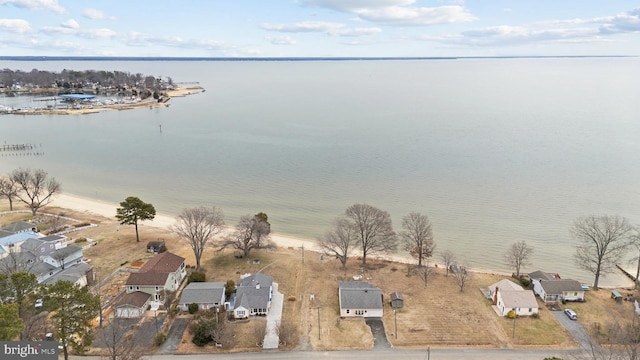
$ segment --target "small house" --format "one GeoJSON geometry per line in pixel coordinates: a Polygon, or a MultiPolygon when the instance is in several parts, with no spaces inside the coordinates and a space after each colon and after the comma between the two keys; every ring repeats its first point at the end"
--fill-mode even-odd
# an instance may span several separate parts
{"type": "Polygon", "coordinates": [[[584,301],[585,290],[581,284],[578,281],[569,279],[561,279],[559,275],[555,274],[547,273],[541,271],[537,271],[529,274],[534,291],[544,302],[563,301],[584,301]]]}
{"type": "Polygon", "coordinates": [[[137,291],[130,293],[124,293],[114,301],[114,306],[116,313],[116,317],[127,318],[133,318],[142,317],[149,304],[151,299],[151,295],[147,293],[137,291]]]}
{"type": "Polygon", "coordinates": [[[402,294],[398,292],[394,292],[390,294],[390,303],[392,308],[397,309],[402,308],[403,306],[404,299],[402,294]]]}
{"type": "Polygon", "coordinates": [[[273,294],[273,278],[263,274],[258,273],[242,277],[237,284],[233,313],[233,318],[246,318],[257,315],[267,315],[271,305],[273,294]]]}
{"type": "Polygon", "coordinates": [[[341,317],[383,317],[383,297],[380,289],[366,282],[354,281],[348,282],[340,282],[338,291],[341,317]]]}
{"type": "Polygon", "coordinates": [[[161,240],[157,241],[152,241],[148,242],[147,247],[147,252],[150,253],[158,254],[162,253],[166,251],[166,246],[165,241],[161,240]]]}
{"type": "Polygon", "coordinates": [[[225,283],[221,282],[191,282],[183,290],[179,302],[180,311],[189,311],[189,304],[198,304],[198,310],[207,310],[216,308],[224,304],[225,296],[225,283]]]}
{"type": "Polygon", "coordinates": [[[512,311],[519,316],[529,316],[538,314],[539,310],[539,307],[534,295],[533,291],[524,289],[519,285],[507,279],[503,279],[489,287],[490,291],[490,297],[492,301],[494,311],[501,316],[507,316],[510,311],[512,311]]]}

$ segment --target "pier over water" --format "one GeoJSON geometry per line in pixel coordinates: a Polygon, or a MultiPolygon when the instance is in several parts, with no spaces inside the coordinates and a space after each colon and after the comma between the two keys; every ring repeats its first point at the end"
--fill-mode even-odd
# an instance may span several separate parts
{"type": "Polygon", "coordinates": [[[41,145],[37,146],[33,144],[2,144],[0,147],[0,156],[40,156],[45,154],[41,149],[41,145]]]}

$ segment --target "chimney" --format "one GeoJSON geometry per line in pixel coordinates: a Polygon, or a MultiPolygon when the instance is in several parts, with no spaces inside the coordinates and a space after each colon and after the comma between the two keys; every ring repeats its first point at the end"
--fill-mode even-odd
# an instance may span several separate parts
{"type": "Polygon", "coordinates": [[[494,294],[493,301],[493,305],[497,305],[497,297],[499,289],[496,285],[496,288],[494,294]]]}

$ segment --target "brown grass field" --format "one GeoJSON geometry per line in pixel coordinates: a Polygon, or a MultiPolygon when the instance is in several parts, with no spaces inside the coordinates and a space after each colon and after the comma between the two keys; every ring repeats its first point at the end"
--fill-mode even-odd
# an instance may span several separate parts
{"type": "MultiPolygon", "coordinates": [[[[362,319],[340,319],[337,292],[338,282],[348,280],[354,275],[362,273],[368,281],[382,290],[385,298],[385,311],[383,319],[388,340],[396,348],[456,347],[493,348],[574,348],[577,344],[540,301],[540,316],[536,318],[519,317],[515,320],[498,317],[478,289],[500,280],[502,276],[483,273],[474,273],[471,281],[461,293],[451,277],[438,268],[430,275],[427,288],[419,275],[408,272],[408,265],[372,259],[363,268],[358,259],[350,258],[346,272],[342,270],[338,261],[307,250],[303,254],[301,248],[280,248],[276,250],[252,251],[250,259],[236,259],[231,250],[217,251],[212,247],[205,251],[202,261],[208,281],[237,281],[241,274],[261,272],[273,277],[284,297],[283,321],[289,321],[298,326],[299,340],[284,347],[311,350],[368,349],[373,346],[373,337],[362,319]],[[399,291],[404,295],[405,306],[394,315],[388,303],[389,293],[399,291]]],[[[89,238],[98,241],[97,245],[85,251],[85,255],[101,277],[112,273],[126,261],[128,266],[135,261],[143,261],[151,257],[145,250],[147,241],[165,239],[169,251],[186,258],[189,265],[195,265],[192,249],[167,229],[157,228],[144,223],[139,226],[141,241],[136,243],[133,226],[118,226],[117,220],[48,206],[45,212],[64,215],[100,225],[95,228],[75,232],[67,236],[74,238],[89,238]]],[[[610,290],[588,291],[586,302],[566,304],[577,312],[580,323],[589,330],[595,327],[605,328],[610,323],[631,317],[633,306],[631,302],[616,303],[609,298],[610,290]]],[[[233,322],[236,342],[232,351],[248,351],[259,350],[255,343],[254,327],[264,319],[253,319],[248,322],[233,322]]],[[[210,346],[199,348],[192,344],[190,331],[186,331],[178,353],[231,351],[210,346]]],[[[29,213],[0,215],[0,225],[33,218],[29,213]]],[[[632,294],[637,298],[636,290],[619,289],[623,295],[632,294]]],[[[5,199],[0,201],[0,211],[9,209],[5,199]]]]}

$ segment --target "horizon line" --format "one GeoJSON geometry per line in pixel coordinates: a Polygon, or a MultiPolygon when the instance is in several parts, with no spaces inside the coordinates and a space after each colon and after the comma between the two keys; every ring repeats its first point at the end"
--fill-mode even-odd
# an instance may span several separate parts
{"type": "Polygon", "coordinates": [[[0,60],[41,61],[58,61],[62,60],[71,61],[83,61],[92,60],[107,61],[111,60],[132,61],[243,61],[315,61],[319,60],[326,61],[372,60],[444,60],[487,59],[534,59],[557,58],[633,58],[640,55],[522,55],[500,56],[436,56],[432,57],[424,56],[405,56],[387,57],[373,56],[369,57],[363,56],[334,57],[328,56],[288,57],[182,57],[160,56],[46,56],[28,55],[30,56],[0,56],[0,60]]]}

